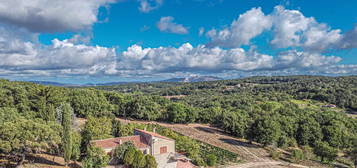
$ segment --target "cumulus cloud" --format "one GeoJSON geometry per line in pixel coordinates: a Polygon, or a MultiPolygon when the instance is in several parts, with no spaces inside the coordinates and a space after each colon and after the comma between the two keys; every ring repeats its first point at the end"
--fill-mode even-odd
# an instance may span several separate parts
{"type": "Polygon", "coordinates": [[[48,70],[83,71],[81,72],[87,71],[88,74],[101,72],[106,73],[113,73],[113,64],[115,64],[116,54],[115,49],[96,46],[90,46],[83,44],[74,44],[70,39],[61,41],[57,39],[52,40],[52,45],[43,45],[26,39],[21,36],[6,37],[12,32],[2,27],[0,30],[0,61],[0,69],[4,69],[14,71],[23,71],[21,72],[39,70],[44,71],[48,70]]]}
{"type": "Polygon", "coordinates": [[[274,68],[279,69],[286,69],[291,68],[300,69],[321,67],[325,66],[334,65],[343,60],[339,57],[333,56],[324,56],[320,54],[315,53],[301,52],[294,50],[288,50],[290,51],[281,52],[277,57],[274,68]]]}
{"type": "Polygon", "coordinates": [[[261,8],[254,8],[239,16],[239,18],[232,23],[229,27],[219,31],[215,29],[213,29],[207,32],[207,36],[212,39],[208,46],[218,46],[236,48],[234,47],[239,47],[242,45],[248,45],[251,39],[262,33],[264,30],[269,29],[272,25],[271,17],[266,15],[262,12],[261,8]]]}
{"type": "Polygon", "coordinates": [[[140,11],[144,13],[148,13],[153,10],[157,9],[162,6],[163,2],[163,0],[138,0],[140,4],[139,8],[139,12],[140,11]]]}
{"type": "Polygon", "coordinates": [[[115,0],[62,0],[58,1],[48,0],[11,0],[7,1],[0,1],[0,22],[6,23],[14,25],[25,28],[33,32],[56,32],[73,31],[77,31],[85,29],[90,29],[93,24],[98,21],[97,16],[99,8],[107,4],[115,2],[115,0]]]}
{"type": "Polygon", "coordinates": [[[337,43],[338,43],[342,36],[341,34],[341,30],[337,29],[332,31],[331,28],[325,24],[319,23],[312,17],[305,17],[300,11],[296,10],[288,10],[281,6],[277,6],[274,11],[271,15],[273,19],[273,27],[274,37],[270,44],[278,48],[297,47],[302,47],[306,50],[313,51],[323,51],[332,47],[337,43]]]}
{"type": "Polygon", "coordinates": [[[165,32],[179,34],[186,34],[188,33],[188,29],[181,24],[178,24],[174,22],[174,18],[171,16],[167,16],[165,17],[161,17],[160,21],[157,23],[157,27],[160,31],[165,32]]]}
{"type": "Polygon", "coordinates": [[[356,47],[355,40],[357,36],[357,29],[352,30],[344,35],[342,34],[340,29],[331,29],[327,24],[319,23],[312,17],[306,17],[299,11],[286,9],[282,6],[276,6],[273,12],[267,15],[263,13],[260,8],[253,8],[240,16],[228,27],[222,30],[212,29],[205,34],[212,40],[207,44],[210,46],[217,46],[233,48],[241,47],[243,45],[249,45],[251,40],[266,31],[270,32],[272,35],[271,45],[276,48],[284,48],[299,47],[309,52],[323,52],[330,50],[341,48],[347,48],[356,47]]]}
{"type": "MultiPolygon", "coordinates": [[[[0,2],[0,22],[4,22],[8,25],[0,25],[0,75],[30,76],[35,75],[106,75],[151,77],[161,75],[209,73],[222,74],[226,73],[259,74],[263,73],[276,74],[357,74],[357,65],[340,65],[341,58],[325,53],[330,50],[339,49],[349,49],[357,47],[357,26],[344,34],[338,29],[332,29],[327,24],[319,23],[312,17],[305,17],[300,11],[287,9],[278,5],[271,14],[264,14],[260,8],[254,8],[241,15],[228,27],[221,30],[215,29],[206,32],[204,28],[199,28],[199,34],[206,34],[210,40],[209,44],[193,46],[188,42],[178,47],[145,48],[135,44],[119,54],[112,48],[89,45],[91,36],[84,36],[80,32],[69,39],[63,40],[54,39],[50,45],[41,44],[38,39],[39,32],[72,31],[90,28],[97,20],[98,7],[113,2],[112,0],[70,1],[66,5],[67,0],[55,3],[44,0],[25,1],[15,0],[10,2],[0,2]],[[268,32],[272,34],[269,44],[280,50],[275,56],[261,53],[251,44],[251,40],[264,32],[268,32]],[[72,18],[72,10],[77,9],[77,2],[84,1],[84,11],[80,11],[81,18],[72,18]],[[15,10],[11,11],[1,10],[13,2],[19,3],[15,10]],[[44,8],[42,3],[50,3],[49,8],[44,8]],[[242,45],[250,46],[249,50],[243,49],[242,45]],[[50,5],[57,4],[61,8],[57,9],[50,5]],[[35,21],[31,18],[38,16],[39,20],[35,21]],[[65,11],[71,9],[70,13],[65,11]]],[[[163,32],[182,34],[188,34],[188,28],[175,22],[173,17],[167,16],[160,19],[156,26],[163,32]]],[[[157,8],[153,3],[162,4],[161,0],[152,1],[146,0],[140,0],[142,11],[147,12],[157,8]]]]}
{"type": "Polygon", "coordinates": [[[137,45],[133,45],[121,54],[121,58],[118,64],[118,68],[122,70],[142,70],[152,72],[166,72],[189,71],[193,72],[197,71],[214,72],[220,72],[229,70],[246,71],[270,70],[287,69],[295,69],[304,70],[322,67],[336,64],[342,59],[334,56],[324,56],[319,54],[300,52],[293,50],[280,53],[278,57],[259,53],[253,49],[246,51],[242,48],[224,49],[217,47],[210,48],[202,45],[195,47],[188,43],[186,43],[177,48],[170,47],[148,48],[143,48],[137,45]]]}
{"type": "Polygon", "coordinates": [[[353,29],[349,31],[345,34],[344,34],[342,39],[339,44],[339,48],[342,49],[348,49],[357,48],[357,25],[355,25],[353,29]]]}

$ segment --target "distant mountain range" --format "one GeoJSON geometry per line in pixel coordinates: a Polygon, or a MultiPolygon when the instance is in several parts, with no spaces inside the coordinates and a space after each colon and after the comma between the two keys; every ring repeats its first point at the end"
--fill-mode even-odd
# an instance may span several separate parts
{"type": "Polygon", "coordinates": [[[190,76],[192,77],[178,78],[173,78],[161,81],[162,82],[183,82],[187,83],[194,82],[198,82],[211,81],[222,80],[222,78],[220,78],[212,76],[190,76]]]}
{"type": "MultiPolygon", "coordinates": [[[[75,87],[94,86],[104,86],[117,85],[121,85],[131,83],[142,83],[140,82],[114,82],[104,83],[100,83],[94,84],[96,83],[77,84],[62,83],[58,82],[44,81],[28,81],[30,82],[38,84],[55,86],[70,87],[75,87]]],[[[185,83],[198,82],[210,81],[223,80],[222,78],[211,76],[189,76],[191,77],[179,78],[173,78],[165,80],[159,81],[152,81],[155,82],[181,82],[185,83]]]]}
{"type": "Polygon", "coordinates": [[[27,81],[30,82],[37,84],[45,85],[58,86],[80,86],[82,85],[76,84],[61,83],[57,82],[45,81],[27,81]]]}
{"type": "Polygon", "coordinates": [[[77,87],[94,86],[104,86],[115,85],[119,85],[131,83],[135,83],[133,82],[113,82],[103,83],[99,83],[95,84],[95,83],[77,84],[63,83],[47,81],[27,81],[30,82],[43,85],[57,86],[70,87],[77,87]]]}

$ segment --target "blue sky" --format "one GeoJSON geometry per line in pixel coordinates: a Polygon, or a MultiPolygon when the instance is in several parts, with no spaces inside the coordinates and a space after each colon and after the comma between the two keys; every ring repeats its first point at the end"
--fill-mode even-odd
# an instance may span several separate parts
{"type": "Polygon", "coordinates": [[[46,80],[70,83],[98,83],[118,81],[147,81],[195,75],[210,75],[231,78],[258,75],[293,75],[297,74],[320,75],[357,75],[357,10],[356,12],[357,1],[349,0],[268,0],[125,0],[82,0],[53,2],[49,0],[37,0],[31,1],[15,0],[11,2],[0,2],[0,53],[0,57],[3,61],[0,65],[0,77],[16,80],[46,80]],[[3,10],[15,5],[14,10],[3,10]]]}

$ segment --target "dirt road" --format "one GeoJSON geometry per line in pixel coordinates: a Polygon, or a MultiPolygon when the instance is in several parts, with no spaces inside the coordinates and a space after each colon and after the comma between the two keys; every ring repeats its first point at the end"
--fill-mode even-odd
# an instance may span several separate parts
{"type": "Polygon", "coordinates": [[[298,167],[303,168],[307,166],[292,164],[287,162],[281,161],[277,161],[273,160],[269,157],[269,153],[263,148],[256,144],[249,144],[244,140],[232,137],[224,133],[224,132],[217,128],[206,125],[200,124],[170,124],[157,122],[135,121],[120,119],[118,119],[122,122],[127,123],[131,123],[129,122],[148,124],[148,123],[157,124],[171,129],[175,131],[184,135],[192,138],[229,151],[239,154],[244,163],[236,165],[228,166],[226,168],[270,168],[293,167],[298,167]]]}

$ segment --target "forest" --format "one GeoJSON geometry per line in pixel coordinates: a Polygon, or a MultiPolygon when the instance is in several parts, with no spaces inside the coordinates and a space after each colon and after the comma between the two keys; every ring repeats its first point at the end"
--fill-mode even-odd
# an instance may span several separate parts
{"type": "MultiPolygon", "coordinates": [[[[1,157],[17,156],[12,160],[18,164],[22,164],[26,160],[26,156],[32,153],[49,153],[65,157],[66,161],[72,160],[84,162],[84,167],[101,167],[109,160],[100,150],[89,147],[88,143],[92,140],[125,135],[129,133],[127,128],[117,122],[116,117],[150,121],[160,121],[174,123],[206,123],[222,129],[231,135],[267,146],[271,146],[284,149],[293,148],[294,160],[308,159],[303,155],[310,151],[322,164],[330,164],[341,158],[347,158],[346,164],[357,165],[357,120],[349,115],[357,111],[357,76],[339,77],[309,76],[283,76],[279,77],[255,77],[231,80],[190,83],[141,83],[83,88],[70,88],[47,86],[24,82],[17,82],[0,79],[0,149],[1,157]],[[76,119],[85,117],[87,121],[82,129],[76,119]]],[[[190,155],[197,165],[207,166],[213,161],[226,155],[230,162],[234,160],[231,154],[217,149],[214,156],[197,152],[190,155]]],[[[201,145],[191,139],[181,138],[194,146],[185,146],[178,148],[184,151],[201,145]]],[[[146,158],[144,162],[132,167],[156,167],[149,158],[141,156],[146,158]]],[[[176,139],[178,135],[164,131],[176,139]]],[[[132,165],[135,161],[129,159],[128,165],[132,165]]],[[[219,164],[224,164],[223,160],[218,159],[219,164]]],[[[131,149],[131,153],[134,157],[135,151],[131,149]]]]}

